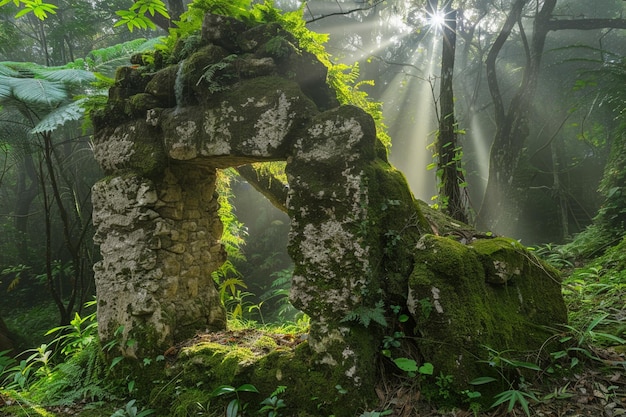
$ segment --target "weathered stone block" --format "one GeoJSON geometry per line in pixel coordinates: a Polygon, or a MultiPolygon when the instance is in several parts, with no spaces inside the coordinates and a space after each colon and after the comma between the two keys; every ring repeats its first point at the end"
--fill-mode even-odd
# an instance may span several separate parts
{"type": "Polygon", "coordinates": [[[561,287],[557,273],[539,261],[515,240],[502,238],[481,240],[466,245],[449,238],[425,234],[416,245],[414,269],[409,279],[409,296],[407,304],[416,324],[415,333],[419,336],[417,344],[424,360],[434,365],[436,374],[441,373],[454,376],[454,385],[459,391],[468,387],[471,380],[480,376],[492,375],[493,370],[484,361],[488,360],[488,347],[497,351],[511,351],[520,352],[540,350],[553,333],[547,329],[557,323],[567,323],[567,312],[560,293],[561,287]],[[507,280],[494,285],[486,277],[490,274],[500,274],[503,270],[507,270],[507,280]],[[500,265],[500,270],[494,267],[494,263],[500,265]]]}

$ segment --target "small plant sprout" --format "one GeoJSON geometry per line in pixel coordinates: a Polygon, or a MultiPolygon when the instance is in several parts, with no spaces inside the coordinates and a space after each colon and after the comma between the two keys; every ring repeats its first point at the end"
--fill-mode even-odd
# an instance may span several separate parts
{"type": "Polygon", "coordinates": [[[243,384],[242,386],[236,387],[228,385],[222,385],[217,388],[211,393],[211,397],[235,397],[228,404],[225,411],[225,417],[237,417],[241,415],[247,407],[248,403],[243,403],[240,397],[240,393],[245,392],[259,393],[258,389],[253,384],[243,384]]]}
{"type": "Polygon", "coordinates": [[[261,407],[259,411],[262,415],[267,415],[267,417],[279,417],[279,410],[286,407],[285,402],[277,396],[284,393],[287,387],[285,386],[278,386],[272,394],[261,402],[261,407]]]}

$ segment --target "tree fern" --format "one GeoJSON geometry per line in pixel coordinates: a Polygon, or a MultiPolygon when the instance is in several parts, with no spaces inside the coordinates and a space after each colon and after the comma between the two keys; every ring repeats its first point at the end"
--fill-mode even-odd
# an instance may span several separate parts
{"type": "Polygon", "coordinates": [[[14,164],[18,164],[23,160],[25,156],[32,153],[31,141],[33,140],[33,136],[30,132],[31,128],[23,118],[22,114],[14,109],[3,109],[0,113],[0,142],[4,145],[2,151],[8,159],[14,164]]]}
{"type": "Polygon", "coordinates": [[[69,68],[65,67],[42,67],[33,69],[36,76],[47,80],[51,82],[58,82],[70,85],[87,84],[96,81],[96,78],[93,72],[82,69],[69,68]]]}
{"type": "Polygon", "coordinates": [[[143,38],[130,41],[104,48],[92,51],[83,59],[79,59],[67,65],[73,68],[79,68],[94,72],[98,72],[106,74],[113,74],[116,68],[122,65],[126,65],[132,55],[138,53],[154,49],[156,45],[162,42],[163,38],[158,37],[147,40],[143,38]]]}
{"type": "Polygon", "coordinates": [[[53,131],[71,121],[76,121],[84,117],[84,110],[83,105],[87,100],[87,98],[83,98],[76,101],[74,101],[55,109],[42,118],[36,126],[30,131],[34,134],[53,131]]]}
{"type": "Polygon", "coordinates": [[[4,79],[0,79],[0,83],[5,83],[10,89],[10,93],[9,97],[27,104],[53,108],[68,98],[67,89],[63,83],[33,78],[14,78],[4,77],[4,79]]]}

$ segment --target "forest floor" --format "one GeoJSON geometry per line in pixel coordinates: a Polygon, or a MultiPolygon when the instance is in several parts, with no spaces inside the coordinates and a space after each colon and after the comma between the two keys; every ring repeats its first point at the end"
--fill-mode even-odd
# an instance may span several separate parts
{"type": "MultiPolygon", "coordinates": [[[[376,390],[380,400],[380,408],[388,411],[384,414],[362,414],[372,417],[385,415],[403,417],[496,417],[500,416],[529,417],[611,417],[626,416],[626,354],[617,352],[611,348],[605,349],[597,348],[590,352],[594,359],[587,362],[576,371],[557,378],[551,377],[534,381],[531,388],[526,391],[535,395],[536,400],[529,400],[528,413],[518,403],[509,412],[508,401],[498,407],[483,411],[477,411],[460,409],[442,410],[425,401],[419,389],[406,383],[392,385],[387,381],[382,381],[376,390]]],[[[3,407],[20,401],[5,394],[0,393],[0,417],[36,416],[57,417],[81,416],[86,417],[108,417],[113,415],[116,409],[123,409],[124,404],[108,404],[84,402],[69,406],[41,407],[38,412],[36,407],[21,407],[31,409],[25,413],[3,412],[3,407]]],[[[249,328],[248,330],[229,331],[200,335],[177,347],[180,348],[207,341],[226,345],[245,344],[251,339],[255,339],[263,332],[249,328]]],[[[292,334],[269,334],[281,348],[292,348],[301,343],[302,338],[292,334]]],[[[132,412],[117,415],[132,417],[132,412]]],[[[178,352],[169,352],[174,356],[178,352]]]]}
{"type": "MultiPolygon", "coordinates": [[[[476,413],[471,410],[461,410],[443,411],[425,404],[416,411],[411,409],[419,398],[407,398],[405,393],[398,396],[393,416],[412,417],[470,417],[474,416],[489,417],[509,416],[520,417],[581,417],[585,416],[596,417],[611,417],[626,416],[626,371],[622,365],[621,371],[617,368],[612,369],[600,366],[596,368],[587,367],[568,376],[560,378],[558,387],[554,387],[554,382],[543,386],[535,386],[533,392],[540,401],[530,401],[528,414],[518,405],[509,412],[507,402],[496,408],[476,413]]],[[[614,353],[606,352],[610,363],[617,357],[614,353]]],[[[622,353],[620,357],[623,364],[626,359],[622,353]]]]}
{"type": "MultiPolygon", "coordinates": [[[[380,417],[387,416],[410,417],[497,417],[502,416],[527,417],[626,417],[626,301],[626,238],[621,247],[585,265],[577,265],[564,273],[563,291],[569,312],[570,324],[561,336],[572,338],[572,345],[561,358],[551,373],[544,367],[517,383],[508,394],[508,400],[496,407],[477,409],[468,401],[466,409],[441,409],[429,402],[425,391],[415,381],[399,378],[382,378],[376,391],[380,401],[377,411],[364,412],[358,417],[380,417]]],[[[127,398],[116,402],[93,402],[85,401],[69,406],[44,407],[32,404],[26,395],[0,387],[0,417],[140,417],[142,410],[128,410],[127,398]]],[[[166,360],[175,361],[180,350],[187,346],[207,341],[227,345],[247,345],[262,334],[272,337],[277,346],[286,349],[294,348],[306,338],[299,334],[264,333],[258,329],[241,329],[200,335],[165,353],[166,360]]],[[[561,263],[566,261],[554,258],[561,263]]]]}

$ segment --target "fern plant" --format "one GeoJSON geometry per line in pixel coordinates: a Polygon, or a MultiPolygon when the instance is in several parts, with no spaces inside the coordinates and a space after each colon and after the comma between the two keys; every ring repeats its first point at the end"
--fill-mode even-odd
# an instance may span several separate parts
{"type": "Polygon", "coordinates": [[[219,62],[210,65],[204,68],[204,72],[196,84],[199,85],[204,80],[208,85],[208,90],[211,94],[229,89],[229,86],[223,83],[234,75],[224,71],[232,67],[232,63],[237,59],[237,54],[233,54],[226,57],[219,62]]]}
{"type": "Polygon", "coordinates": [[[381,299],[373,307],[365,306],[359,306],[353,310],[347,313],[345,317],[341,320],[342,322],[355,321],[367,328],[372,321],[384,327],[388,326],[385,316],[384,303],[381,299]]]}
{"type": "MultiPolygon", "coordinates": [[[[97,326],[96,315],[95,311],[82,318],[78,313],[69,325],[52,328],[46,334],[59,334],[51,344],[59,346],[58,351],[64,355],[63,359],[32,385],[31,390],[36,400],[42,403],[53,405],[69,405],[87,399],[93,401],[113,398],[112,389],[106,379],[108,372],[108,366],[97,337],[97,326]]],[[[85,308],[95,306],[95,301],[86,303],[85,308]]]]}

